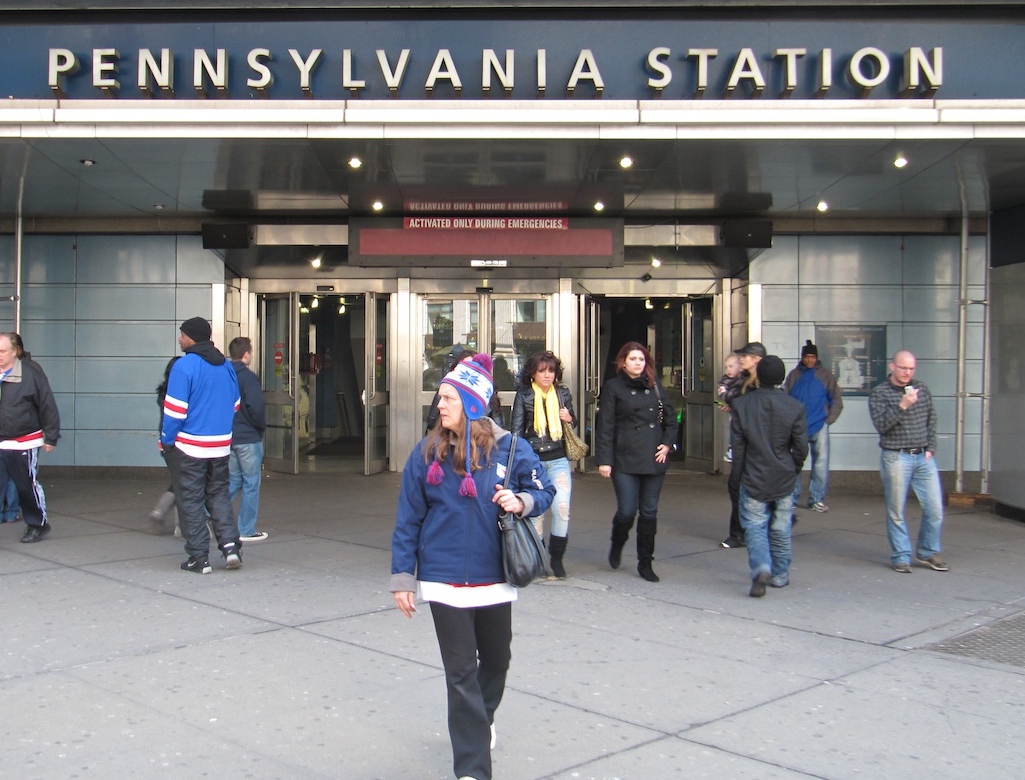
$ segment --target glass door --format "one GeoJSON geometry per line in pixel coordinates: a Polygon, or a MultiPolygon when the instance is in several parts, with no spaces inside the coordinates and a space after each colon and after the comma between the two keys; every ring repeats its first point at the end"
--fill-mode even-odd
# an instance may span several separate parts
{"type": "Polygon", "coordinates": [[[684,451],[686,468],[714,472],[714,416],[717,412],[714,405],[716,385],[720,372],[714,361],[713,299],[709,298],[690,299],[683,307],[684,365],[683,385],[685,430],[684,451]]]}
{"type": "Polygon", "coordinates": [[[294,474],[298,473],[298,450],[299,406],[296,402],[298,367],[298,344],[295,336],[298,326],[298,294],[263,295],[260,300],[260,316],[261,330],[258,348],[261,355],[260,364],[266,409],[267,429],[264,440],[264,465],[268,470],[294,474]]]}
{"type": "Polygon", "coordinates": [[[455,357],[464,350],[488,352],[493,357],[495,388],[502,405],[504,424],[508,425],[514,396],[521,369],[530,355],[547,349],[550,337],[548,296],[498,295],[487,290],[472,296],[427,296],[423,298],[421,323],[423,338],[423,377],[419,393],[425,431],[427,417],[437,388],[455,357]]]}
{"type": "Polygon", "coordinates": [[[595,443],[594,436],[598,399],[600,394],[602,357],[600,347],[600,326],[601,318],[599,305],[591,296],[583,295],[579,297],[579,310],[578,314],[580,323],[578,357],[581,368],[578,387],[572,388],[580,423],[579,433],[581,438],[589,447],[588,456],[579,463],[578,468],[582,471],[594,468],[595,443]]]}
{"type": "Polygon", "coordinates": [[[365,426],[364,473],[368,475],[384,471],[388,466],[388,421],[390,409],[389,379],[388,372],[389,312],[390,295],[378,293],[367,293],[365,309],[365,321],[366,339],[364,396],[365,426]]]}

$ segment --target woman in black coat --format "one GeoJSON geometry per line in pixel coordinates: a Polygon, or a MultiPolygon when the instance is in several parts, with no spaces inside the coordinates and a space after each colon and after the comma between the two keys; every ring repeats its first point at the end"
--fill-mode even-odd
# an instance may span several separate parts
{"type": "Polygon", "coordinates": [[[636,342],[628,342],[620,350],[616,358],[617,375],[603,385],[599,401],[595,455],[600,476],[612,479],[617,499],[617,510],[613,518],[609,562],[614,569],[620,566],[621,554],[637,514],[637,554],[639,575],[652,583],[660,580],[652,569],[657,519],[657,506],[670,452],[674,450],[678,427],[675,413],[656,377],[652,356],[644,346],[636,342]]]}

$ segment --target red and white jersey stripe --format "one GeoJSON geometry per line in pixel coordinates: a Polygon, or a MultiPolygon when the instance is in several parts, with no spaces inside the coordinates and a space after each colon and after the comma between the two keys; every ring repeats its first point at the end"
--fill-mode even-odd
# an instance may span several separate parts
{"type": "Polygon", "coordinates": [[[232,436],[230,432],[226,435],[212,435],[208,436],[191,434],[179,432],[175,440],[175,446],[185,454],[195,458],[212,458],[225,457],[229,455],[232,436]]]}
{"type": "Polygon", "coordinates": [[[15,438],[0,440],[0,449],[13,450],[28,450],[42,447],[44,443],[44,435],[41,429],[37,431],[15,438]]]}

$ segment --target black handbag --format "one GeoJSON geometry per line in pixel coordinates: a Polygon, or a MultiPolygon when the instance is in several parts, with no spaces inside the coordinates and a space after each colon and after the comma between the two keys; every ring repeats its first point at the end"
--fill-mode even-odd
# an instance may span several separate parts
{"type": "MultiPolygon", "coordinates": [[[[499,517],[498,524],[501,535],[503,565],[506,581],[513,586],[519,588],[525,587],[536,579],[546,576],[549,564],[549,555],[531,520],[519,517],[512,513],[502,512],[499,517]]],[[[509,487],[518,435],[512,434],[507,466],[504,488],[509,487]]]]}

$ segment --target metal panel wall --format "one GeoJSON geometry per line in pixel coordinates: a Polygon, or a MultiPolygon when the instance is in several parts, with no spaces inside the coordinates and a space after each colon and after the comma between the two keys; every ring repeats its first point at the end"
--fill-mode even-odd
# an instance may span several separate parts
{"type": "MultiPolygon", "coordinates": [[[[938,463],[943,470],[954,469],[954,437],[956,429],[957,305],[960,249],[959,236],[900,236],[816,235],[781,239],[751,263],[750,280],[761,285],[763,301],[762,340],[769,352],[780,355],[789,369],[798,364],[800,348],[805,339],[815,339],[815,325],[854,324],[887,326],[887,353],[906,347],[917,355],[919,369],[915,377],[927,384],[935,397],[939,423],[938,463]],[[796,275],[787,275],[795,267],[796,275]]],[[[878,437],[870,421],[865,396],[847,397],[843,413],[831,431],[831,469],[872,471],[878,469],[878,437]]],[[[982,392],[983,316],[976,306],[969,314],[966,391],[982,392]]],[[[980,402],[966,404],[965,469],[979,470],[982,421],[980,402]]],[[[984,298],[985,239],[972,238],[969,250],[971,297],[984,298]]]]}
{"type": "MultiPolygon", "coordinates": [[[[213,292],[224,284],[224,266],[215,254],[203,249],[198,236],[27,236],[24,243],[23,266],[22,334],[29,351],[47,373],[61,413],[62,437],[55,452],[41,455],[41,465],[114,466],[162,466],[155,443],[159,419],[154,392],[169,358],[178,353],[176,325],[189,316],[214,316],[213,292]]],[[[0,285],[14,282],[13,239],[0,238],[0,285]]],[[[13,306],[0,307],[0,330],[12,327],[13,306]]]]}
{"type": "Polygon", "coordinates": [[[1021,307],[1025,295],[1025,262],[992,268],[991,328],[993,365],[991,419],[996,423],[992,426],[991,447],[992,452],[990,492],[994,500],[1009,506],[1025,510],[1025,483],[1022,466],[1022,443],[1025,439],[1025,414],[1021,413],[1025,405],[1025,355],[1022,348],[1022,335],[1025,330],[1025,308],[1021,307]]]}

